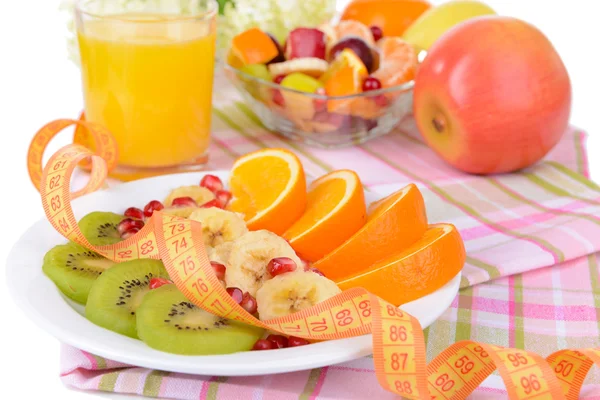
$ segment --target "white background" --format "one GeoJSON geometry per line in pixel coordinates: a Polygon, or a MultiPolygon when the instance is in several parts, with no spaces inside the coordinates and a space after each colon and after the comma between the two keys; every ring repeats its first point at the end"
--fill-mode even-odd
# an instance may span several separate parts
{"type": "MultiPolygon", "coordinates": [[[[43,215],[38,196],[28,179],[25,162],[27,147],[34,132],[46,122],[61,117],[75,117],[82,106],[78,69],[67,59],[64,20],[58,10],[58,0],[9,0],[3,3],[0,27],[0,197],[4,228],[0,246],[0,263],[2,267],[12,245],[26,228],[43,215]]],[[[593,179],[600,180],[600,160],[596,158],[600,153],[600,68],[599,55],[600,25],[594,0],[559,1],[549,0],[486,0],[499,14],[517,17],[533,23],[549,37],[562,57],[571,76],[574,96],[572,123],[590,133],[588,148],[593,179]]],[[[58,377],[59,343],[25,318],[15,306],[7,294],[3,269],[0,275],[0,301],[3,316],[1,326],[2,345],[0,368],[3,383],[0,398],[14,399],[57,398],[65,400],[98,398],[98,395],[70,391],[63,387],[58,377]]],[[[66,144],[68,134],[64,135],[60,144],[66,144]]]]}

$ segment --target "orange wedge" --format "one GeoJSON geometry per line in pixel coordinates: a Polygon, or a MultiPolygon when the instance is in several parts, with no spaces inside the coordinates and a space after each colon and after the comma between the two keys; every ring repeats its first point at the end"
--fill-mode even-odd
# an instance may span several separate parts
{"type": "Polygon", "coordinates": [[[243,213],[249,230],[265,229],[277,234],[281,235],[304,213],[307,201],[305,175],[301,162],[294,153],[284,149],[264,149],[247,154],[237,159],[232,168],[230,179],[230,187],[233,197],[227,208],[232,211],[243,213]]]}
{"type": "MultiPolygon", "coordinates": [[[[351,49],[344,49],[336,58],[322,77],[321,80],[324,84],[325,91],[328,96],[344,96],[353,95],[361,92],[364,79],[368,76],[368,71],[358,56],[351,49]]],[[[354,98],[349,99],[331,100],[327,101],[327,108],[329,112],[334,112],[344,114],[348,114],[354,98]]]]}
{"type": "Polygon", "coordinates": [[[323,257],[343,243],[366,223],[367,215],[363,189],[359,178],[355,172],[348,170],[339,170],[330,173],[314,181],[309,187],[306,210],[300,219],[293,224],[283,235],[301,258],[313,262],[323,257]]]}
{"type": "Polygon", "coordinates": [[[279,54],[279,50],[271,38],[264,32],[257,28],[253,28],[241,33],[233,38],[230,53],[228,56],[228,61],[232,66],[237,67],[241,61],[242,65],[252,64],[264,64],[275,58],[279,54]]]}
{"type": "Polygon", "coordinates": [[[439,289],[451,280],[462,268],[466,258],[466,254],[463,241],[458,231],[453,225],[447,224],[432,225],[418,241],[409,247],[383,260],[352,276],[336,281],[341,290],[357,287],[361,287],[379,296],[383,299],[397,306],[427,295],[439,289]]]}
{"type": "Polygon", "coordinates": [[[340,246],[315,263],[314,267],[320,270],[330,279],[336,281],[360,273],[370,266],[411,245],[421,238],[427,229],[427,220],[424,201],[420,191],[413,183],[374,204],[370,208],[367,223],[357,232],[340,246]]]}

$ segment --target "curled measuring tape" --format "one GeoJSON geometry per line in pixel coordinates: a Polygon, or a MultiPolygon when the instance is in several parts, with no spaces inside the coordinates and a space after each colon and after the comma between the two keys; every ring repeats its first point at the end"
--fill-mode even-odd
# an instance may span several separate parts
{"type": "Polygon", "coordinates": [[[427,365],[423,332],[419,323],[415,318],[366,290],[359,288],[348,290],[313,307],[285,317],[261,322],[237,304],[225,290],[215,275],[206,254],[202,238],[200,223],[155,212],[143,229],[135,235],[117,244],[98,247],[90,245],[79,229],[71,207],[71,199],[96,190],[101,187],[108,171],[117,164],[116,140],[107,130],[98,125],[80,120],[63,120],[55,120],[43,127],[33,139],[28,156],[29,173],[33,183],[39,189],[47,218],[57,231],[67,238],[99,253],[116,262],[140,258],[161,259],[174,283],[190,301],[202,309],[222,317],[232,319],[281,333],[313,340],[334,340],[372,333],[375,370],[380,385],[389,391],[410,399],[464,399],[488,377],[496,368],[505,383],[510,399],[577,399],[585,377],[594,363],[600,366],[600,349],[560,350],[545,359],[534,353],[469,341],[458,342],[446,349],[427,365]],[[66,146],[57,151],[42,170],[42,157],[45,148],[52,138],[65,128],[74,124],[86,131],[95,144],[95,152],[76,144],[66,146]],[[91,158],[91,177],[84,189],[70,193],[70,179],[75,168],[83,161],[90,163],[91,158]]]}

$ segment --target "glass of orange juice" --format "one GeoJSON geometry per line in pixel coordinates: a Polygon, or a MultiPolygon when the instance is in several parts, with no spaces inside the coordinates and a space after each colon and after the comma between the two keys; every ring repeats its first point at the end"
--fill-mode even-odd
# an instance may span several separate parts
{"type": "Polygon", "coordinates": [[[215,63],[216,18],[218,7],[216,0],[139,0],[133,1],[111,0],[80,0],[76,6],[76,23],[81,65],[86,120],[102,124],[115,136],[119,149],[119,165],[112,175],[126,180],[155,175],[201,169],[207,161],[210,136],[213,74],[215,63]]]}

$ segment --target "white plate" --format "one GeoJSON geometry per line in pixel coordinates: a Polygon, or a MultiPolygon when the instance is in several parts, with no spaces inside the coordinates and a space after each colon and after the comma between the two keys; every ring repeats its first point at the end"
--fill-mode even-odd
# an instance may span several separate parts
{"type": "MultiPolygon", "coordinates": [[[[43,273],[41,267],[44,254],[54,246],[65,241],[44,218],[29,228],[12,249],[7,261],[7,284],[16,302],[34,322],[53,335],[60,341],[100,356],[133,365],[166,371],[206,375],[233,376],[258,375],[296,371],[340,363],[372,354],[371,335],[318,343],[303,347],[257,352],[244,352],[228,355],[206,356],[181,356],[153,350],[141,342],[107,330],[97,326],[85,319],[82,307],[65,298],[48,278],[43,273]]],[[[150,199],[163,199],[172,188],[198,183],[204,173],[187,173],[139,180],[87,195],[73,201],[73,207],[77,220],[89,212],[101,210],[121,212],[128,207],[147,203],[150,199]]],[[[400,307],[417,318],[423,327],[427,327],[448,308],[458,292],[461,273],[441,289],[425,297],[406,304],[400,307]]],[[[224,171],[211,172],[226,181],[228,172],[224,171]]],[[[377,200],[377,196],[367,191],[366,198],[368,202],[377,200]]]]}

